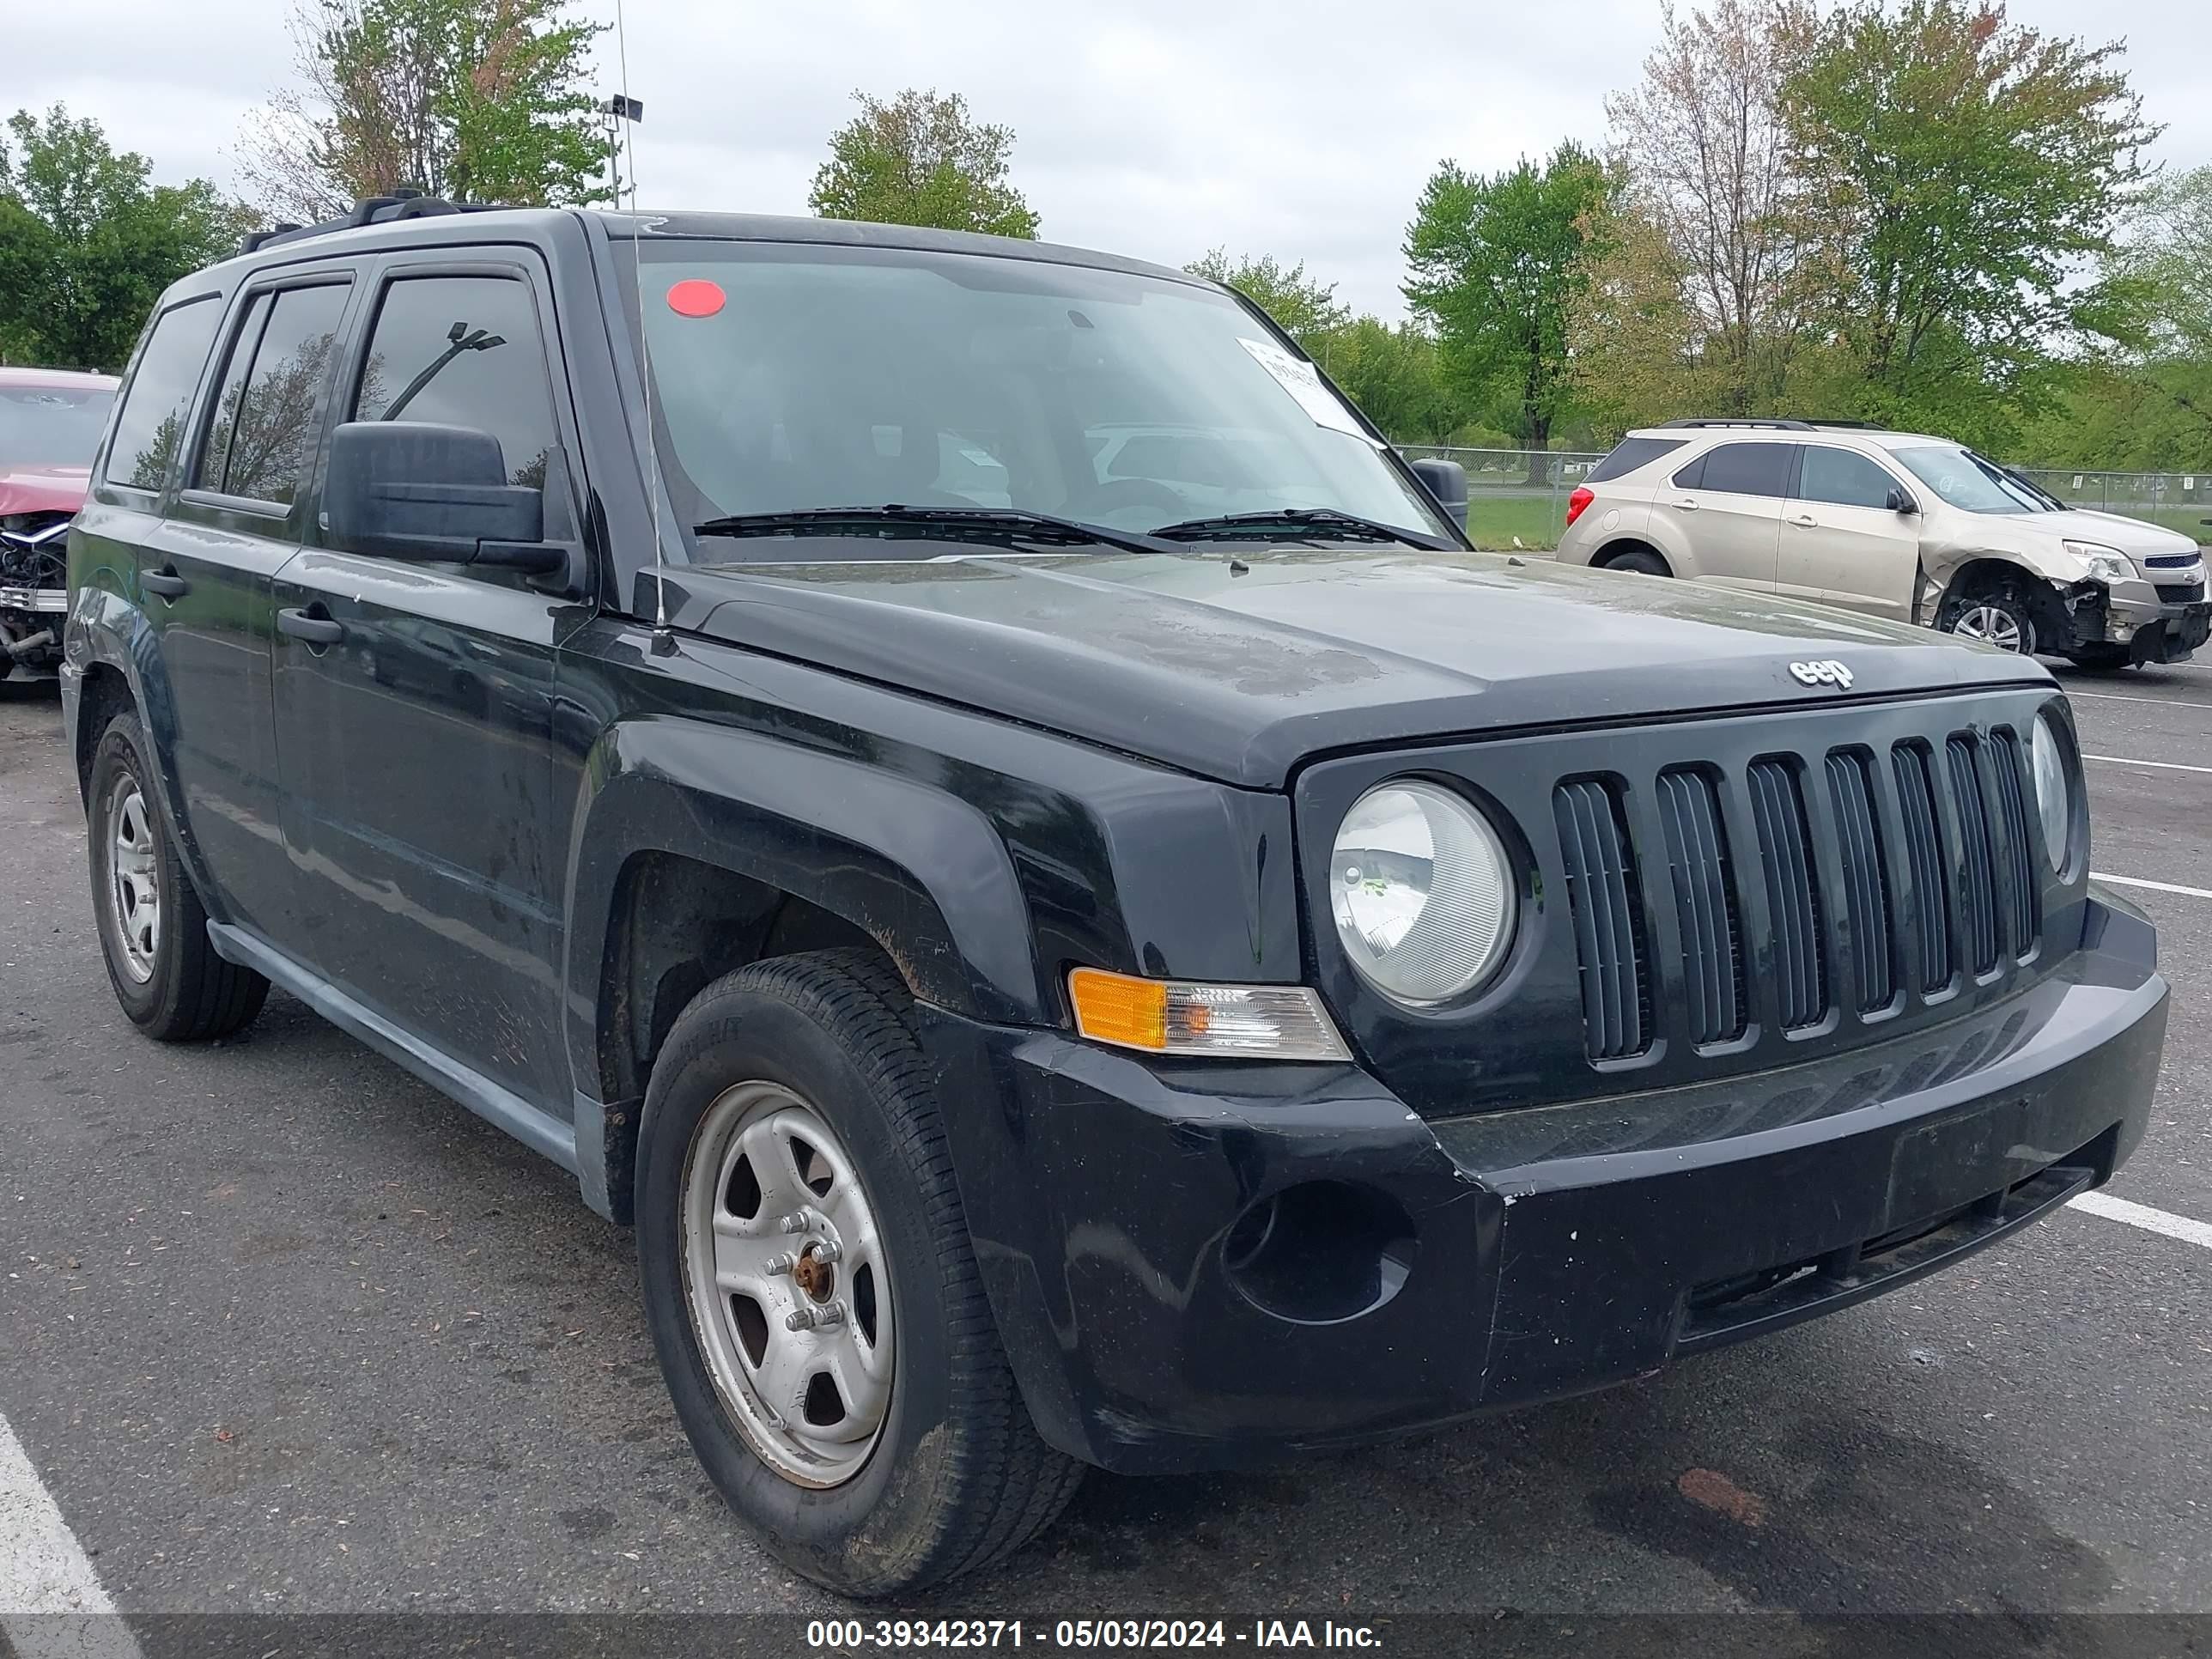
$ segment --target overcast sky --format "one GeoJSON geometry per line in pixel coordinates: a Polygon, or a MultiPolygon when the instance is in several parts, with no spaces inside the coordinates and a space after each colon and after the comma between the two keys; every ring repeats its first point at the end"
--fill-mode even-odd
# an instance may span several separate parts
{"type": "MultiPolygon", "coordinates": [[[[1279,0],[1265,7],[1206,0],[913,0],[904,4],[865,0],[627,0],[629,89],[647,105],[637,140],[641,204],[804,213],[808,184],[856,88],[886,96],[908,85],[964,92],[977,116],[1015,129],[1014,175],[1051,239],[1182,264],[1214,246],[1300,260],[1358,307],[1397,314],[1402,232],[1420,185],[1440,159],[1490,170],[1570,138],[1602,139],[1604,94],[1632,82],[1657,33],[1660,0],[1410,0],[1369,7],[1279,0]]],[[[160,180],[204,175],[229,187],[241,122],[292,71],[287,0],[9,0],[7,107],[65,102],[151,159],[160,180]]],[[[2126,63],[2154,119],[2170,128],[2156,154],[2172,167],[2212,161],[2212,68],[2204,0],[2014,0],[2013,18],[2047,30],[2129,41],[2126,63]]],[[[603,89],[617,86],[615,38],[602,40],[603,89]]],[[[584,14],[612,22],[615,0],[581,0],[584,14]]]]}

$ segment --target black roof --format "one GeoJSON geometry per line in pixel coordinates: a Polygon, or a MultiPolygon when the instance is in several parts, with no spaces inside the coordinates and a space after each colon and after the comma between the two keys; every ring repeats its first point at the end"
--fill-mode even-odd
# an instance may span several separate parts
{"type": "MultiPolygon", "coordinates": [[[[345,216],[312,227],[283,224],[248,236],[240,252],[244,257],[313,240],[320,252],[325,241],[343,239],[342,246],[371,247],[416,240],[422,222],[469,215],[471,229],[486,234],[559,216],[594,222],[611,239],[739,240],[913,249],[1077,265],[1214,286],[1181,270],[1112,254],[1050,243],[966,232],[812,217],[702,211],[655,212],[633,210],[522,208],[462,205],[404,191],[360,202],[345,216]]],[[[440,242],[459,240],[451,227],[441,225],[440,242]]]]}

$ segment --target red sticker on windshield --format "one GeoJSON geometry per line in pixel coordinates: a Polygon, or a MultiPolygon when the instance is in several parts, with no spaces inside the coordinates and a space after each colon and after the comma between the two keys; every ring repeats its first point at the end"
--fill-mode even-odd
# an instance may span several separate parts
{"type": "Polygon", "coordinates": [[[720,313],[726,302],[726,294],[719,284],[706,279],[686,279],[674,283],[667,292],[667,304],[679,315],[693,318],[703,318],[720,313]]]}

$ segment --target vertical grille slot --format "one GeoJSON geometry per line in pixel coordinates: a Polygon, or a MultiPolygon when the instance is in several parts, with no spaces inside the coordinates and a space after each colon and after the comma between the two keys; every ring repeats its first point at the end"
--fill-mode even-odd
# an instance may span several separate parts
{"type": "Polygon", "coordinates": [[[1760,848],[1771,922],[1782,1025],[1787,1030],[1817,1024],[1827,1010],[1819,892],[1803,799],[1796,769],[1784,760],[1771,758],[1753,762],[1747,775],[1760,848]]]}
{"type": "Polygon", "coordinates": [[[1641,1053],[1649,1046],[1650,1018],[1647,958],[1641,904],[1624,817],[1615,790],[1605,782],[1586,779],[1561,783],[1554,791],[1554,805],[1577,950],[1588,1052],[1594,1059],[1619,1059],[1641,1053]]]}
{"type": "Polygon", "coordinates": [[[1890,886],[1874,804],[1872,781],[1864,756],[1856,750],[1830,752],[1825,763],[1835,813],[1835,823],[1850,922],[1858,1010],[1863,1013],[1888,1006],[1894,996],[1890,886]]]}
{"type": "Polygon", "coordinates": [[[1995,969],[1999,951],[1997,900],[1995,887],[1994,853],[1988,816],[1980,789],[1976,742],[1969,733],[1954,733],[1947,741],[1947,757],[1962,847],[1961,886],[1965,937],[1969,962],[1975,974],[1985,974],[1995,969]]]}
{"type": "Polygon", "coordinates": [[[1928,750],[1915,742],[1897,744],[1892,757],[1899,794],[1905,852],[1918,910],[1918,965],[1923,994],[1939,993],[1949,984],[1954,972],[1950,918],[1950,893],[1928,750]]]}
{"type": "Polygon", "coordinates": [[[1727,1041],[1741,1036],[1747,1025],[1742,945],[1726,837],[1711,776],[1703,770],[1680,769],[1660,774],[1656,800],[1668,860],[1681,948],[1683,975],[1692,1041],[1702,1045],[1727,1041]]]}
{"type": "Polygon", "coordinates": [[[2002,826],[2002,862],[2011,949],[2016,957],[2026,957],[2033,951],[2039,937],[2040,893],[2027,809],[2019,743],[2013,731],[2002,728],[1993,734],[1987,757],[1995,773],[2002,826]]]}

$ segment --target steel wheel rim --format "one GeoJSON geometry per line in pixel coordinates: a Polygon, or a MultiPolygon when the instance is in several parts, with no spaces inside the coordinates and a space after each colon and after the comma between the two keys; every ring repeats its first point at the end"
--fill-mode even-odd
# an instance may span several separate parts
{"type": "Polygon", "coordinates": [[[2014,653],[2025,653],[2027,647],[2021,627],[2016,619],[2001,607],[1987,604],[1971,606],[1961,614],[1953,631],[1960,636],[1980,640],[2000,649],[2014,653]]]}
{"type": "Polygon", "coordinates": [[[125,778],[110,793],[106,828],[108,838],[108,898],[111,924],[122,955],[122,966],[134,982],[143,983],[150,981],[161,941],[161,909],[159,867],[148,805],[137,785],[125,778]]]}
{"type": "Polygon", "coordinates": [[[853,1479],[869,1458],[887,1420],[895,1374],[896,1334],[884,1239],[851,1158],[821,1117],[797,1094],[780,1084],[750,1080],[725,1090],[703,1115],[686,1156],[679,1223],[688,1313],[708,1370],[725,1408],[753,1450],[783,1478],[802,1486],[827,1489],[853,1479]]]}

